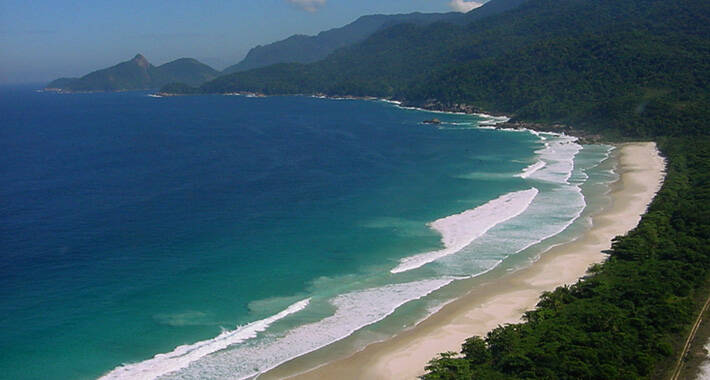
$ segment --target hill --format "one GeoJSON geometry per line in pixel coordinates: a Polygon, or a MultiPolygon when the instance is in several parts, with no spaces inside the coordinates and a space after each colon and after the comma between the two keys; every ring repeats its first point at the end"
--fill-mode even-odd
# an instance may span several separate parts
{"type": "Polygon", "coordinates": [[[144,56],[139,54],[130,60],[105,69],[95,71],[80,78],[60,78],[45,86],[49,89],[57,89],[65,91],[114,91],[152,89],[161,87],[168,83],[179,82],[195,86],[216,77],[218,72],[210,67],[194,59],[184,58],[173,61],[157,67],[150,64],[144,56]]]}
{"type": "Polygon", "coordinates": [[[159,88],[167,83],[176,82],[180,82],[195,86],[203,83],[214,78],[219,75],[218,71],[207,65],[191,58],[182,58],[164,64],[149,70],[152,82],[152,88],[159,88]]]}
{"type": "Polygon", "coordinates": [[[704,0],[529,0],[513,10],[476,19],[465,24],[397,25],[379,31],[358,44],[338,50],[323,60],[312,64],[282,64],[221,77],[190,91],[215,92],[249,91],[270,94],[322,93],[328,95],[375,96],[403,100],[409,104],[447,110],[461,109],[461,105],[508,114],[523,122],[568,123],[618,140],[655,138],[668,163],[665,183],[635,231],[615,239],[608,260],[575,285],[544,294],[535,310],[525,313],[524,322],[495,328],[484,337],[470,337],[457,353],[444,353],[432,360],[423,379],[665,379],[665,361],[678,361],[684,338],[706,297],[710,270],[710,177],[710,139],[706,125],[710,112],[710,4],[704,0]]]}
{"type": "Polygon", "coordinates": [[[295,35],[284,40],[253,48],[241,62],[225,69],[222,74],[228,74],[272,65],[280,63],[312,63],[323,59],[338,49],[355,44],[364,40],[378,31],[400,24],[410,24],[424,26],[439,22],[445,22],[455,24],[465,24],[518,7],[528,0],[496,0],[485,4],[481,7],[464,15],[456,12],[444,13],[417,13],[393,15],[372,15],[364,16],[345,26],[322,32],[315,36],[295,35]]]}
{"type": "Polygon", "coordinates": [[[212,93],[248,91],[276,94],[314,93],[395,98],[419,105],[446,108],[462,103],[532,121],[571,123],[590,129],[618,135],[650,136],[689,132],[704,133],[703,120],[710,116],[707,90],[710,76],[709,4],[701,0],[682,0],[671,2],[656,0],[530,0],[513,9],[491,15],[476,16],[501,1],[494,0],[466,15],[468,24],[438,23],[422,26],[402,24],[380,30],[360,43],[338,50],[322,61],[309,64],[281,64],[220,77],[201,86],[199,91],[212,93]]]}
{"type": "Polygon", "coordinates": [[[390,26],[403,23],[410,23],[420,25],[424,25],[443,20],[452,20],[463,17],[462,13],[450,13],[418,13],[394,15],[370,15],[361,17],[346,26],[321,32],[316,36],[294,35],[286,39],[262,46],[261,45],[251,49],[242,61],[225,69],[222,74],[228,74],[281,63],[312,63],[325,58],[334,51],[340,48],[354,44],[367,38],[377,31],[390,26]]]}
{"type": "Polygon", "coordinates": [[[511,379],[669,379],[671,374],[666,367],[672,368],[681,353],[685,337],[708,296],[708,279],[710,275],[710,156],[710,138],[659,138],[659,146],[668,162],[666,179],[662,188],[637,227],[626,235],[615,239],[607,261],[591,268],[589,275],[570,287],[561,287],[542,296],[535,310],[526,312],[523,318],[525,322],[496,327],[484,337],[470,337],[462,346],[461,355],[451,352],[441,354],[430,362],[423,380],[464,379],[495,380],[511,379]]]}

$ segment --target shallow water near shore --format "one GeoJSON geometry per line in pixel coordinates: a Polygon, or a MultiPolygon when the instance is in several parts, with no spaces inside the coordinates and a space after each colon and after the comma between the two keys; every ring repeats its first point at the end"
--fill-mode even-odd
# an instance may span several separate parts
{"type": "Polygon", "coordinates": [[[428,112],[401,109],[383,102],[285,97],[259,98],[212,96],[154,98],[142,93],[60,95],[20,89],[0,94],[3,122],[2,236],[4,240],[0,316],[6,328],[0,341],[0,370],[12,379],[111,378],[245,378],[350,335],[360,346],[413,324],[461,292],[465,279],[495,268],[505,270],[524,265],[550,245],[570,239],[584,227],[587,213],[603,204],[604,185],[615,178],[608,165],[609,147],[576,145],[570,137],[476,128],[486,118],[467,115],[436,114],[442,125],[423,125],[428,112]],[[453,235],[449,251],[411,266],[411,258],[448,248],[441,233],[453,235]]]}

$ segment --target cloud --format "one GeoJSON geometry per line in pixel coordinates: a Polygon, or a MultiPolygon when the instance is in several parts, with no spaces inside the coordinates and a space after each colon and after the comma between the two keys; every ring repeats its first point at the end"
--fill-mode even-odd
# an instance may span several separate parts
{"type": "Polygon", "coordinates": [[[449,6],[456,11],[465,13],[470,11],[483,5],[483,3],[475,1],[457,0],[450,0],[449,6]]]}
{"type": "Polygon", "coordinates": [[[324,6],[327,0],[287,0],[288,2],[297,6],[308,12],[313,12],[317,11],[320,7],[324,6]]]}

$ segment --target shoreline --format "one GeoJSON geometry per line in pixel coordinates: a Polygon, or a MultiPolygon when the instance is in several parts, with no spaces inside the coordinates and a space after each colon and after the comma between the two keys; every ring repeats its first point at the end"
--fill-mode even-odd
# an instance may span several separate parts
{"type": "Polygon", "coordinates": [[[585,275],[591,265],[603,262],[606,256],[603,252],[611,247],[611,239],[634,229],[663,182],[665,164],[654,143],[621,143],[614,152],[617,162],[618,180],[610,185],[610,205],[591,217],[593,225],[574,241],[552,247],[530,266],[498,276],[482,276],[467,294],[449,303],[416,325],[386,340],[368,345],[360,351],[316,366],[313,359],[296,358],[260,375],[259,379],[287,378],[304,379],[338,378],[343,379],[413,379],[423,374],[426,363],[440,353],[447,351],[460,351],[460,346],[466,338],[477,335],[482,336],[499,325],[520,322],[523,313],[534,308],[543,292],[552,290],[559,286],[572,284],[585,275]]]}
{"type": "MultiPolygon", "coordinates": [[[[431,101],[424,103],[420,103],[390,98],[382,98],[370,96],[328,95],[320,93],[312,94],[265,94],[260,92],[242,91],[221,93],[215,95],[230,96],[241,96],[253,98],[259,98],[275,96],[301,96],[319,99],[340,100],[353,100],[378,101],[393,104],[403,109],[409,109],[437,113],[459,115],[473,115],[492,119],[493,123],[485,124],[495,129],[524,130],[570,135],[578,138],[580,144],[598,144],[606,141],[602,135],[587,132],[569,125],[556,123],[550,124],[517,120],[512,121],[510,116],[499,112],[486,111],[479,107],[473,105],[461,103],[445,104],[439,101],[431,101]]],[[[209,93],[173,93],[159,91],[151,95],[158,97],[192,96],[197,95],[209,95],[209,93]]]]}

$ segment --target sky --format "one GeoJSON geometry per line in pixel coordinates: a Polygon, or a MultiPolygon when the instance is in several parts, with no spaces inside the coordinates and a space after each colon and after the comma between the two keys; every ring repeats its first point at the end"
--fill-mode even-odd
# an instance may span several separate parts
{"type": "Polygon", "coordinates": [[[470,0],[117,0],[0,0],[0,83],[42,83],[61,77],[75,77],[128,60],[140,52],[155,66],[183,57],[195,58],[220,70],[241,60],[252,47],[280,40],[294,34],[316,34],[321,31],[345,25],[364,15],[427,12],[467,11],[481,5],[470,0]]]}

